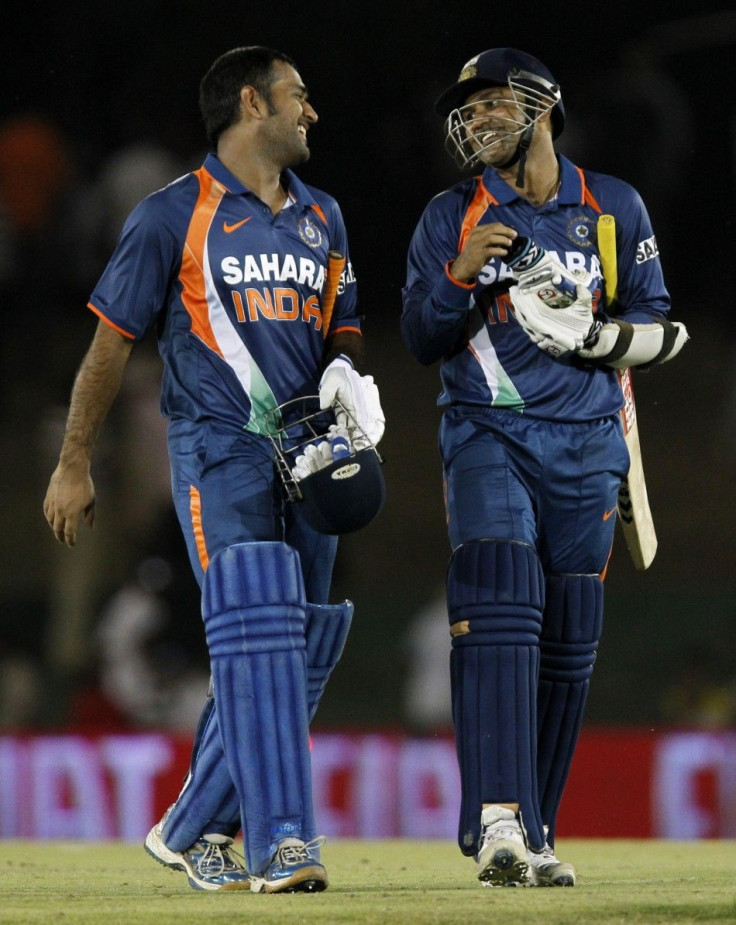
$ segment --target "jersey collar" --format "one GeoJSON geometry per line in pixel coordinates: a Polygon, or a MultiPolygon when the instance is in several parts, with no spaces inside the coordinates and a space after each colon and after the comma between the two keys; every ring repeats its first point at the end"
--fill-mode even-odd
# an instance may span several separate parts
{"type": "MultiPolygon", "coordinates": [[[[251,190],[244,186],[213,153],[209,153],[205,159],[203,166],[212,177],[224,186],[228,193],[235,195],[254,195],[251,190]]],[[[283,174],[287,187],[288,193],[297,206],[310,207],[316,204],[316,200],[309,190],[290,169],[286,169],[283,174]]]]}
{"type": "MultiPolygon", "coordinates": [[[[560,165],[561,173],[561,184],[558,193],[557,200],[560,205],[572,205],[582,203],[584,192],[580,175],[574,164],[562,155],[557,154],[557,159],[560,165]]],[[[500,205],[506,205],[521,197],[502,179],[498,175],[494,168],[487,167],[482,174],[482,182],[485,188],[500,205]]]]}

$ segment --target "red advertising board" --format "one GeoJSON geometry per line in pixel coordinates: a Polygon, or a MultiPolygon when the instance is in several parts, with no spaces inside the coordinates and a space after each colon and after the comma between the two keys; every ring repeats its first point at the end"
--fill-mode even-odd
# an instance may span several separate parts
{"type": "MultiPolygon", "coordinates": [[[[141,840],[177,794],[188,768],[190,740],[161,733],[92,735],[70,734],[0,736],[0,838],[141,840]]],[[[558,834],[566,837],[677,838],[736,837],[736,732],[662,731],[593,728],[583,731],[560,814],[558,834]]],[[[324,732],[314,734],[312,755],[315,810],[321,832],[331,836],[378,838],[393,837],[454,839],[457,823],[459,780],[451,737],[415,738],[396,734],[324,732]]]]}

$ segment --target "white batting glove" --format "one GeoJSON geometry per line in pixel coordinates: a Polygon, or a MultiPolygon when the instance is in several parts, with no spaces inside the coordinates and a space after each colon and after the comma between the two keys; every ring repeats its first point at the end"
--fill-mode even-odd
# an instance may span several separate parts
{"type": "Polygon", "coordinates": [[[331,445],[326,439],[317,444],[310,444],[306,446],[305,452],[297,457],[295,461],[295,465],[292,469],[292,474],[295,480],[299,481],[319,471],[326,466],[332,463],[333,459],[331,445]]]}
{"type": "Polygon", "coordinates": [[[535,292],[522,289],[518,286],[512,286],[509,291],[514,313],[521,326],[530,338],[539,348],[555,358],[561,357],[582,348],[596,327],[592,311],[592,299],[589,291],[585,285],[578,283],[578,301],[561,308],[552,308],[541,299],[535,292]]]}
{"type": "Polygon", "coordinates": [[[357,399],[355,393],[360,387],[360,376],[348,359],[342,356],[338,356],[327,366],[322,375],[319,385],[320,408],[324,410],[332,407],[337,400],[350,411],[355,407],[357,399]]]}
{"type": "Polygon", "coordinates": [[[357,449],[362,449],[371,443],[376,444],[382,438],[385,428],[385,419],[380,403],[379,393],[372,376],[361,376],[346,358],[339,356],[328,365],[323,374],[319,386],[320,407],[324,410],[338,403],[345,409],[336,408],[337,424],[348,429],[353,446],[357,449]]]}
{"type": "Polygon", "coordinates": [[[555,257],[531,239],[519,237],[512,247],[507,260],[519,288],[526,293],[533,292],[547,305],[552,308],[563,308],[577,301],[584,301],[591,297],[593,278],[589,272],[583,268],[571,271],[555,257]],[[588,290],[587,294],[582,293],[580,285],[588,290]]]}
{"type": "Polygon", "coordinates": [[[353,428],[351,435],[351,441],[357,451],[371,445],[376,445],[381,439],[385,431],[385,417],[380,402],[379,390],[371,375],[362,376],[364,391],[364,407],[357,419],[357,427],[353,428]]]}

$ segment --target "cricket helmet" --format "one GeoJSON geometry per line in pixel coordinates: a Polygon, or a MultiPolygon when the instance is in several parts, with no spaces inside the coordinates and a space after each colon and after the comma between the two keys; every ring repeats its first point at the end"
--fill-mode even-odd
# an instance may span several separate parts
{"type": "MultiPolygon", "coordinates": [[[[341,535],[357,531],[368,525],[379,513],[385,501],[385,483],[381,467],[383,460],[369,438],[351,422],[351,440],[341,447],[345,455],[336,455],[329,448],[331,426],[336,424],[335,409],[320,410],[318,396],[306,396],[283,404],[266,415],[266,430],[274,449],[276,466],[288,501],[297,503],[307,523],[319,533],[341,535]],[[323,454],[319,467],[305,475],[299,465],[317,446],[323,454]]],[[[336,409],[342,421],[351,416],[338,402],[336,409]]],[[[316,453],[312,458],[321,458],[316,453]]]]}
{"type": "Polygon", "coordinates": [[[368,525],[382,509],[385,499],[385,486],[381,465],[381,460],[374,446],[358,450],[347,457],[335,461],[299,482],[303,514],[308,523],[320,533],[339,535],[354,532],[368,525]]]}
{"type": "Polygon", "coordinates": [[[514,121],[505,134],[516,135],[528,146],[535,123],[547,112],[551,110],[552,137],[557,139],[565,126],[565,112],[559,87],[549,69],[540,61],[531,55],[513,48],[499,48],[488,50],[474,57],[463,66],[457,82],[445,90],[436,101],[435,110],[446,118],[447,148],[463,168],[479,163],[482,152],[497,142],[493,141],[485,146],[473,141],[472,106],[466,108],[464,104],[469,96],[486,87],[509,87],[523,115],[523,121],[514,121]]]}

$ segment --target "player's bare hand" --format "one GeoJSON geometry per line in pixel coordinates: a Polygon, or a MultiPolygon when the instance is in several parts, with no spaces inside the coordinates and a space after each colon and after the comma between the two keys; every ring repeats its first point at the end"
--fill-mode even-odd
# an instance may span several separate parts
{"type": "Polygon", "coordinates": [[[449,268],[450,272],[455,279],[461,282],[468,282],[474,279],[489,260],[495,257],[504,257],[513,241],[517,236],[517,232],[512,228],[501,223],[495,222],[490,224],[478,225],[472,229],[466,240],[462,251],[449,268]]]}
{"type": "Polygon", "coordinates": [[[88,466],[84,464],[66,465],[60,463],[52,475],[49,484],[43,506],[44,514],[57,540],[70,547],[74,546],[80,518],[83,518],[89,527],[94,527],[95,492],[88,466]]]}

